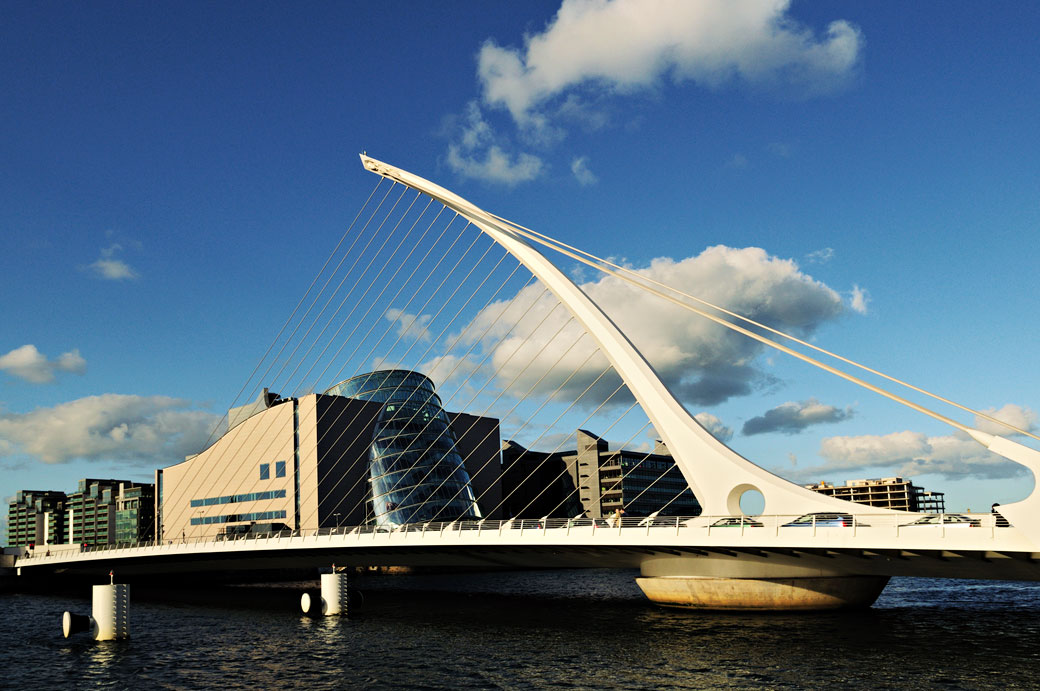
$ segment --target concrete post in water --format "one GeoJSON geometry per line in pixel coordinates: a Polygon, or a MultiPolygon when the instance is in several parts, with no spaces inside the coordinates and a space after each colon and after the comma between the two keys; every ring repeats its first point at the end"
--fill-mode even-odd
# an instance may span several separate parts
{"type": "Polygon", "coordinates": [[[304,613],[313,616],[349,615],[351,601],[349,571],[345,570],[338,570],[333,564],[332,573],[322,573],[320,577],[321,588],[320,593],[315,591],[305,591],[301,597],[301,608],[304,613]]]}
{"type": "Polygon", "coordinates": [[[93,586],[92,595],[92,616],[79,615],[66,611],[63,615],[63,634],[67,638],[74,633],[89,630],[97,641],[129,638],[129,584],[114,584],[114,574],[110,572],[110,584],[93,586]]]}

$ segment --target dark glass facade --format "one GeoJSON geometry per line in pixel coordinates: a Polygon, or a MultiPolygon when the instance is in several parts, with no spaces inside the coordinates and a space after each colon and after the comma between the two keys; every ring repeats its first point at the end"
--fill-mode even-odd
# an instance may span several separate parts
{"type": "Polygon", "coordinates": [[[403,370],[383,370],[357,376],[340,383],[325,393],[380,403],[383,407],[377,418],[369,451],[370,509],[371,521],[378,525],[396,525],[432,521],[474,520],[481,518],[468,473],[456,448],[456,440],[431,380],[420,373],[403,370]]]}

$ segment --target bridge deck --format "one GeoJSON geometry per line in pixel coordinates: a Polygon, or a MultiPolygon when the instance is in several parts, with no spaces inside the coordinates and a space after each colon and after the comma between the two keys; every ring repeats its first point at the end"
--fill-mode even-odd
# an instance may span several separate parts
{"type": "Polygon", "coordinates": [[[467,522],[401,526],[392,530],[369,526],[333,528],[265,536],[244,536],[237,539],[172,541],[156,544],[82,549],[75,546],[54,546],[35,549],[15,562],[21,575],[73,573],[102,574],[113,568],[124,574],[202,573],[212,571],[318,567],[331,564],[369,566],[639,567],[646,559],[669,555],[802,566],[857,574],[1029,580],[1040,580],[1040,554],[1019,531],[990,522],[971,527],[938,525],[908,526],[906,516],[860,515],[848,527],[790,525],[794,516],[755,517],[757,525],[713,526],[720,517],[625,518],[620,522],[598,519],[564,519],[467,522]]]}

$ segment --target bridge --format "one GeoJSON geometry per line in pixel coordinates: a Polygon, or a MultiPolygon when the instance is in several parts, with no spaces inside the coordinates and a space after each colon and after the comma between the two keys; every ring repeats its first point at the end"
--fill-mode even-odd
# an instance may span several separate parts
{"type": "MultiPolygon", "coordinates": [[[[528,313],[494,292],[473,322],[499,304],[504,326],[489,324],[483,334],[466,336],[455,324],[457,314],[439,321],[442,308],[428,306],[446,282],[417,292],[395,278],[351,280],[383,286],[378,295],[339,303],[370,306],[342,323],[354,323],[353,339],[321,332],[306,350],[328,350],[333,343],[365,340],[364,324],[387,319],[398,336],[391,346],[374,346],[382,362],[423,361],[433,377],[450,382],[463,361],[469,369],[456,391],[470,391],[508,377],[531,384],[501,419],[518,419],[513,430],[519,435],[547,403],[557,404],[574,372],[553,390],[539,390],[540,379],[510,361],[516,353],[562,350],[552,367],[571,353],[551,340],[573,322],[596,348],[573,368],[578,371],[595,355],[607,364],[602,374],[580,380],[575,401],[597,388],[607,371],[621,382],[605,400],[624,387],[663,442],[701,508],[700,515],[607,516],[585,511],[570,518],[554,517],[561,507],[540,518],[495,519],[477,506],[487,493],[472,490],[485,466],[465,472],[461,457],[448,470],[428,462],[429,453],[407,456],[415,439],[424,435],[431,445],[455,428],[450,446],[461,449],[479,419],[460,433],[462,416],[444,416],[430,380],[404,377],[372,384],[373,373],[358,375],[317,396],[277,400],[264,395],[228,426],[227,434],[200,455],[164,471],[168,486],[161,513],[163,533],[154,544],[88,548],[56,545],[34,549],[15,560],[19,575],[98,575],[113,570],[129,577],[329,566],[632,567],[642,571],[638,583],[650,600],[666,605],[715,608],[810,609],[870,605],[891,576],[1040,580],[1040,499],[1035,492],[995,514],[942,516],[922,522],[923,515],[865,507],[816,493],[766,471],[719,441],[692,416],[609,314],[535,247],[548,248],[623,284],[950,425],[997,453],[1038,473],[1040,453],[1011,439],[978,430],[818,358],[822,354],[1004,427],[1005,423],[893,378],[487,212],[430,181],[363,155],[364,168],[416,195],[403,214],[404,193],[378,221],[374,211],[364,224],[384,238],[383,229],[416,228],[431,205],[465,222],[512,256],[540,285],[531,306],[550,293],[558,301],[537,324],[552,323],[557,305],[568,315],[551,339],[532,337],[506,348],[485,346],[484,361],[469,356],[493,332],[507,345],[528,313]],[[215,530],[222,521],[275,515],[293,518],[284,530],[239,534],[215,530]],[[268,464],[261,465],[259,481],[236,470],[240,456],[278,459],[275,474],[289,489],[260,491],[271,478],[268,464]],[[368,314],[395,281],[398,294],[427,295],[425,304],[368,314]],[[407,469],[389,460],[395,437],[377,447],[379,429],[418,428],[393,458],[410,458],[407,469]],[[288,510],[214,515],[209,506],[234,502],[261,508],[283,498],[288,510]],[[423,391],[419,405],[411,392],[402,400],[410,418],[390,415],[401,386],[423,391]],[[753,494],[765,502],[762,514],[745,517],[741,502],[753,494]],[[462,355],[430,350],[442,340],[471,345],[462,355]],[[362,525],[340,526],[342,516],[368,511],[362,525]],[[397,349],[401,338],[410,331],[417,351],[397,349]],[[336,408],[326,398],[345,391],[352,399],[336,408]],[[421,197],[427,205],[412,221],[406,215],[421,197]],[[336,462],[322,466],[321,455],[336,447],[336,462]],[[300,420],[316,421],[312,441],[300,420]],[[326,415],[345,422],[321,427],[326,415]],[[413,502],[405,516],[401,496],[413,502]],[[320,458],[308,467],[307,454],[320,458]]],[[[572,420],[576,406],[572,400],[555,418],[572,420]]],[[[461,294],[478,295],[493,273],[461,294]]],[[[587,420],[604,408],[584,401],[587,420]]],[[[369,265],[394,264],[378,251],[369,265]]],[[[440,261],[432,269],[414,269],[412,275],[438,274],[440,261]]],[[[417,249],[422,242],[402,239],[400,247],[417,249]]],[[[486,410],[501,409],[500,392],[486,410]]],[[[1036,438],[1030,431],[1011,428],[1008,432],[1036,438]]],[[[491,432],[469,446],[480,450],[491,432]]],[[[461,281],[446,301],[460,293],[461,281]]],[[[453,256],[454,242],[442,255],[453,256]]]]}

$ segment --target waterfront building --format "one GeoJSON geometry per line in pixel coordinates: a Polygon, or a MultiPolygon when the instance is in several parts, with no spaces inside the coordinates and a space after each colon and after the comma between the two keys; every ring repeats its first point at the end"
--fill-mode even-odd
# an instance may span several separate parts
{"type": "Polygon", "coordinates": [[[123,480],[83,478],[79,481],[77,491],[69,494],[59,491],[19,491],[9,506],[8,517],[8,546],[76,544],[93,546],[120,543],[150,542],[154,535],[154,485],[123,480]]]}
{"type": "Polygon", "coordinates": [[[68,535],[67,543],[92,546],[123,543],[151,542],[154,537],[154,485],[123,480],[86,478],[80,480],[76,492],[68,494],[66,504],[68,535]]]}
{"type": "Polygon", "coordinates": [[[64,492],[23,490],[17,492],[8,509],[8,532],[6,545],[10,547],[23,547],[52,544],[63,544],[66,540],[65,504],[67,498],[64,492]]]}
{"type": "Polygon", "coordinates": [[[321,393],[285,399],[265,390],[256,401],[229,412],[228,432],[201,453],[157,472],[161,537],[168,541],[252,530],[303,530],[361,524],[392,525],[432,520],[445,521],[486,517],[476,498],[495,508],[501,500],[498,420],[444,411],[431,380],[419,373],[402,370],[383,370],[350,378],[321,393]]]}
{"type": "Polygon", "coordinates": [[[822,494],[873,507],[915,512],[945,513],[944,493],[928,491],[901,477],[849,480],[843,485],[822,482],[805,486],[822,494]]]}
{"type": "Polygon", "coordinates": [[[420,373],[401,370],[389,370],[364,374],[337,384],[327,393],[381,404],[374,421],[368,469],[369,477],[371,521],[378,525],[395,525],[431,521],[479,520],[481,516],[466,468],[457,449],[457,442],[448,415],[444,412],[431,380],[420,373]]]}
{"type": "Polygon", "coordinates": [[[550,453],[533,452],[509,440],[503,447],[503,490],[509,515],[517,517],[573,517],[580,515],[592,518],[608,517],[621,511],[627,516],[650,516],[700,515],[701,507],[664,444],[659,441],[652,453],[621,449],[610,451],[608,442],[585,430],[577,430],[575,450],[550,453]]]}

